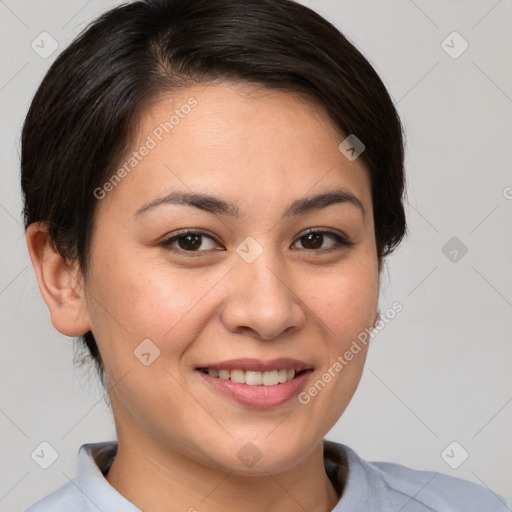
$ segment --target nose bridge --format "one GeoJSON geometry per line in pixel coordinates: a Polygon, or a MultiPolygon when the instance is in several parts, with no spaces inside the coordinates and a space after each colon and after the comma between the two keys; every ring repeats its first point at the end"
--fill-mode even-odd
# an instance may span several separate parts
{"type": "Polygon", "coordinates": [[[242,259],[237,263],[240,273],[245,276],[245,286],[248,292],[247,296],[250,301],[256,304],[267,305],[269,310],[271,304],[275,307],[282,307],[293,299],[290,295],[290,289],[285,285],[286,281],[286,273],[285,268],[279,258],[275,254],[272,248],[267,247],[252,261],[242,259]]]}
{"type": "MultiPolygon", "coordinates": [[[[281,300],[287,299],[290,292],[289,288],[285,285],[286,281],[286,274],[284,267],[274,255],[270,254],[271,250],[268,250],[252,263],[245,263],[248,283],[250,289],[255,298],[259,300],[267,295],[269,301],[273,298],[281,300]]],[[[242,262],[241,267],[245,266],[242,262]]]]}

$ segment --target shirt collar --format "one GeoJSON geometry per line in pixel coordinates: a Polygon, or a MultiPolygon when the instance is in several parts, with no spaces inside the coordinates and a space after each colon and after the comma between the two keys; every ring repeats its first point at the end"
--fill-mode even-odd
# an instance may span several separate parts
{"type": "MultiPolygon", "coordinates": [[[[370,512],[378,502],[380,512],[384,512],[388,509],[383,483],[364,461],[348,446],[323,439],[324,465],[327,474],[338,493],[342,490],[341,498],[332,512],[339,512],[348,510],[370,512]]],[[[115,488],[110,485],[104,476],[107,472],[116,455],[118,446],[116,441],[84,444],[80,449],[78,457],[78,484],[84,496],[87,510],[93,512],[112,512],[120,510],[128,512],[140,512],[142,511],[121,495],[115,488]]]]}
{"type": "Polygon", "coordinates": [[[359,457],[356,452],[347,446],[342,444],[324,440],[324,463],[327,469],[331,461],[335,461],[338,474],[338,481],[343,490],[340,499],[332,512],[350,511],[355,512],[386,512],[391,511],[387,495],[386,484],[373,466],[359,457]]]}
{"type": "Polygon", "coordinates": [[[85,444],[80,448],[78,458],[78,483],[84,496],[87,511],[96,512],[100,511],[105,512],[112,512],[122,510],[128,512],[143,512],[121,495],[114,487],[109,484],[104,475],[110,466],[117,452],[117,441],[107,441],[105,442],[85,444]]]}

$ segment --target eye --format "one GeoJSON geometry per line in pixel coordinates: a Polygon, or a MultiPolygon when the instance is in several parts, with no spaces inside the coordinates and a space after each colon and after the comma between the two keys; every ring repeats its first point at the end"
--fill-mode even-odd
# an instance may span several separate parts
{"type": "MultiPolygon", "coordinates": [[[[226,250],[218,247],[219,245],[214,238],[200,231],[188,230],[184,230],[164,240],[160,245],[166,249],[180,253],[198,253],[213,250],[226,250]]],[[[311,229],[297,239],[297,240],[292,246],[300,243],[303,245],[297,249],[316,252],[328,252],[345,247],[354,245],[354,243],[349,241],[346,237],[334,232],[323,230],[317,230],[311,229]],[[332,242],[325,247],[325,242],[330,240],[332,242]]]]}
{"type": "Polygon", "coordinates": [[[163,241],[160,245],[164,248],[180,252],[180,251],[191,252],[201,252],[214,249],[218,244],[212,237],[198,231],[185,230],[163,241]]]}
{"type": "Polygon", "coordinates": [[[319,249],[323,252],[328,252],[345,247],[354,245],[354,243],[349,241],[348,239],[339,234],[330,231],[314,230],[313,229],[299,237],[299,239],[294,244],[301,242],[302,244],[302,249],[307,250],[318,251],[319,249]],[[324,242],[329,239],[334,242],[327,247],[323,246],[324,242]]]}

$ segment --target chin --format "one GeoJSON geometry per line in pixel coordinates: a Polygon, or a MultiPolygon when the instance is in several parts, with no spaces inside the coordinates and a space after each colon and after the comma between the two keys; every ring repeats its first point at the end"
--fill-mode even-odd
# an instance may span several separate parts
{"type": "Polygon", "coordinates": [[[321,440],[316,441],[310,440],[302,442],[292,436],[285,437],[279,436],[271,440],[272,434],[268,437],[262,437],[256,440],[252,440],[248,439],[243,442],[237,442],[236,453],[236,462],[229,458],[229,470],[236,474],[247,476],[261,476],[271,474],[276,474],[284,472],[294,468],[302,461],[321,440]]]}

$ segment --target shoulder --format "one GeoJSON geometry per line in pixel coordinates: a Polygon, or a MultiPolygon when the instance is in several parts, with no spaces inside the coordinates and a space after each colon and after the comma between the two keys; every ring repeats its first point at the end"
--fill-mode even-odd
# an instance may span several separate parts
{"type": "Polygon", "coordinates": [[[390,496],[396,495],[396,500],[401,503],[405,501],[410,507],[405,510],[414,510],[413,503],[424,506],[426,510],[431,510],[447,512],[463,510],[467,512],[508,512],[512,510],[512,503],[483,486],[469,481],[437,472],[416,470],[399,464],[388,462],[366,462],[368,469],[380,477],[387,487],[390,496]]]}
{"type": "MultiPolygon", "coordinates": [[[[346,504],[365,501],[365,510],[384,512],[401,510],[405,512],[472,512],[512,512],[512,502],[498,495],[488,488],[469,481],[433,471],[421,471],[391,462],[371,462],[361,459],[354,450],[344,445],[336,443],[339,449],[345,453],[348,458],[348,474],[345,488],[339,505],[346,505],[342,499],[346,498],[346,504]]],[[[341,506],[341,510],[352,510],[350,506],[346,507],[341,506]]]]}
{"type": "Polygon", "coordinates": [[[371,464],[377,473],[381,475],[386,484],[393,492],[401,494],[436,511],[459,511],[462,506],[465,512],[507,512],[512,510],[512,503],[488,489],[475,483],[438,472],[416,470],[397,464],[385,462],[375,462],[371,464]]]}
{"type": "Polygon", "coordinates": [[[38,501],[28,508],[25,512],[61,512],[73,510],[73,512],[79,512],[86,511],[83,495],[78,488],[75,482],[70,481],[54,491],[50,494],[38,501]]]}

